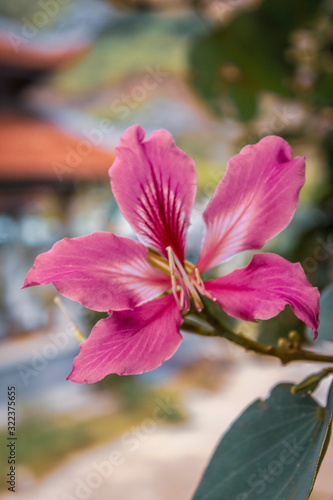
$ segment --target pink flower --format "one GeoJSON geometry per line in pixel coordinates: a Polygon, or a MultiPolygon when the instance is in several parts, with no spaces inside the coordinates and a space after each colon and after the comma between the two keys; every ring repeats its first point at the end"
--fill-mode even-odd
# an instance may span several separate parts
{"type": "Polygon", "coordinates": [[[185,238],[196,193],[196,174],[193,160],[175,146],[172,136],[165,130],[154,131],[148,140],[142,127],[135,125],[126,131],[117,150],[117,157],[109,172],[112,190],[121,211],[137,233],[139,242],[102,231],[74,239],[65,238],[54,245],[51,250],[38,256],[24,283],[24,287],[53,283],[59,293],[97,311],[108,311],[110,315],[96,324],[74,361],[73,369],[68,378],[76,383],[95,382],[111,373],[126,374],[139,374],[156,368],[173,355],[181,342],[182,310],[189,310],[191,298],[198,310],[202,307],[199,292],[217,300],[226,313],[239,319],[252,321],[273,318],[289,303],[295,314],[316,333],[319,322],[319,291],[310,285],[300,264],[289,262],[276,254],[255,254],[249,265],[217,279],[203,283],[201,276],[203,272],[245,250],[258,249],[288,225],[298,205],[299,192],[305,181],[305,157],[292,158],[292,149],[286,141],[276,136],[266,137],[254,145],[247,146],[229,161],[227,170],[203,215],[206,229],[197,266],[185,260],[185,238]]]}

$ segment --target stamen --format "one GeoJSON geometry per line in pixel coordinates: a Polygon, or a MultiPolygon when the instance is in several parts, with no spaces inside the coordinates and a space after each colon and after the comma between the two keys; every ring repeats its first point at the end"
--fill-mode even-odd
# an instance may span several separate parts
{"type": "Polygon", "coordinates": [[[201,276],[197,267],[195,267],[195,274],[197,282],[199,285],[203,285],[203,282],[201,276]]]}
{"type": "Polygon", "coordinates": [[[182,278],[182,276],[176,266],[175,268],[175,272],[179,281],[180,285],[178,285],[178,288],[180,288],[184,296],[184,303],[182,309],[190,310],[191,307],[190,300],[189,292],[182,278]]]}
{"type": "Polygon", "coordinates": [[[180,301],[181,309],[185,308],[184,307],[185,302],[184,298],[185,300],[185,295],[183,289],[181,289],[180,292],[180,301]]]}
{"type": "Polygon", "coordinates": [[[213,301],[216,302],[217,299],[214,297],[206,290],[205,285],[199,272],[198,268],[195,268],[195,270],[196,282],[193,283],[196,289],[203,295],[204,295],[213,301]]]}
{"type": "Polygon", "coordinates": [[[172,258],[173,262],[176,264],[178,269],[181,274],[184,281],[194,300],[195,304],[196,307],[199,312],[203,309],[203,305],[201,300],[197,292],[190,281],[186,272],[176,255],[174,253],[171,247],[167,247],[168,256],[172,258]]]}
{"type": "Polygon", "coordinates": [[[180,309],[182,310],[183,308],[180,301],[179,300],[177,293],[177,289],[176,276],[175,274],[171,274],[172,291],[177,304],[180,309]]]}
{"type": "MultiPolygon", "coordinates": [[[[167,247],[167,253],[168,253],[170,269],[171,277],[174,276],[174,279],[178,278],[179,283],[178,287],[180,287],[183,292],[184,296],[184,305],[181,309],[185,308],[187,310],[191,309],[190,308],[190,301],[189,292],[181,273],[177,266],[175,261],[175,257],[176,257],[171,247],[167,247]]],[[[178,299],[178,295],[176,300],[178,305],[178,299]]]]}
{"type": "Polygon", "coordinates": [[[175,264],[172,253],[168,251],[170,247],[168,247],[167,252],[168,252],[169,262],[169,268],[171,279],[172,287],[172,291],[175,299],[178,306],[182,311],[183,308],[179,300],[177,292],[176,272],[175,271],[175,264]]]}
{"type": "Polygon", "coordinates": [[[178,306],[181,310],[185,309],[190,310],[191,305],[190,298],[192,295],[196,309],[200,312],[203,308],[203,304],[199,294],[206,295],[214,300],[215,300],[211,295],[206,292],[204,283],[198,269],[190,262],[185,260],[183,265],[178,258],[170,245],[166,248],[168,259],[167,259],[149,247],[147,256],[149,261],[152,265],[166,274],[171,277],[171,290],[178,306]]]}
{"type": "Polygon", "coordinates": [[[188,274],[192,274],[195,269],[195,268],[194,264],[189,261],[185,260],[184,265],[185,269],[188,274]]]}
{"type": "Polygon", "coordinates": [[[217,301],[216,297],[215,297],[209,292],[207,290],[204,285],[204,284],[203,280],[201,284],[199,284],[195,282],[193,283],[196,289],[203,295],[204,295],[210,299],[215,302],[217,301]]]}

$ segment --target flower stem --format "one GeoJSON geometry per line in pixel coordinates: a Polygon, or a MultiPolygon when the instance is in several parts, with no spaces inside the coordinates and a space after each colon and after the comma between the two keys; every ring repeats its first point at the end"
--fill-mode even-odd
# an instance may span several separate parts
{"type": "Polygon", "coordinates": [[[216,336],[224,338],[248,351],[253,351],[259,354],[274,357],[280,359],[281,363],[284,365],[294,361],[308,361],[333,363],[333,355],[327,355],[308,350],[306,350],[296,347],[285,348],[275,347],[271,345],[264,345],[240,333],[236,333],[233,331],[214,315],[206,308],[200,313],[191,310],[191,316],[194,317],[194,321],[186,317],[182,327],[184,330],[201,335],[208,336],[216,336]],[[203,319],[207,326],[202,323],[203,319]]]}

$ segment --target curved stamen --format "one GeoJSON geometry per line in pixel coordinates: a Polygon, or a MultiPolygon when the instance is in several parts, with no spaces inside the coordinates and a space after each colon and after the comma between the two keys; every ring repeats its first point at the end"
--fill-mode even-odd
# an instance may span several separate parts
{"type": "Polygon", "coordinates": [[[203,295],[204,295],[213,301],[216,302],[216,298],[211,295],[206,289],[203,281],[198,269],[196,267],[195,269],[196,283],[194,280],[193,284],[198,291],[203,295]]]}
{"type": "Polygon", "coordinates": [[[185,303],[184,297],[185,297],[183,289],[181,289],[180,292],[180,302],[181,310],[183,310],[185,303]]]}
{"type": "Polygon", "coordinates": [[[148,260],[152,265],[166,274],[171,277],[171,289],[177,304],[180,309],[190,310],[191,305],[190,298],[192,296],[196,308],[199,312],[204,308],[198,292],[203,295],[206,295],[215,300],[206,292],[204,284],[198,269],[190,262],[185,260],[183,266],[170,245],[166,249],[168,256],[168,260],[157,252],[149,248],[148,251],[148,260]]]}
{"type": "Polygon", "coordinates": [[[178,291],[180,288],[184,296],[184,304],[182,308],[183,309],[190,310],[191,305],[190,304],[190,298],[189,291],[187,288],[187,287],[182,278],[182,276],[177,268],[176,266],[175,269],[174,269],[180,285],[177,286],[178,291]]]}
{"type": "Polygon", "coordinates": [[[190,261],[186,260],[184,262],[184,266],[185,270],[189,275],[193,273],[194,270],[195,272],[195,266],[190,261]]]}
{"type": "Polygon", "coordinates": [[[174,297],[179,308],[182,309],[182,307],[178,297],[177,290],[176,274],[175,269],[175,265],[172,254],[170,256],[168,251],[169,261],[169,269],[171,278],[172,290],[174,297]]]}
{"type": "Polygon", "coordinates": [[[194,300],[195,305],[197,309],[199,312],[203,309],[203,305],[201,300],[196,290],[192,284],[184,268],[178,258],[175,254],[170,246],[165,250],[167,250],[169,258],[170,259],[171,257],[173,261],[177,266],[177,268],[181,274],[184,281],[188,289],[194,300]]]}

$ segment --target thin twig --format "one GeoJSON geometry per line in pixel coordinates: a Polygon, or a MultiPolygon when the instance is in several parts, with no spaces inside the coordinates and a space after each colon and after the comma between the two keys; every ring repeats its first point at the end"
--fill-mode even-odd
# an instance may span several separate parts
{"type": "Polygon", "coordinates": [[[258,354],[278,358],[285,365],[294,361],[308,361],[333,363],[333,355],[325,355],[312,351],[294,347],[288,348],[281,348],[270,345],[265,345],[258,342],[247,337],[241,333],[236,333],[223,324],[205,308],[203,312],[199,313],[193,312],[192,314],[198,319],[199,323],[192,322],[185,317],[182,329],[204,336],[212,336],[223,337],[248,351],[253,351],[258,354]],[[200,321],[202,318],[211,328],[209,331],[200,321]]]}

